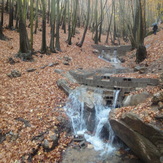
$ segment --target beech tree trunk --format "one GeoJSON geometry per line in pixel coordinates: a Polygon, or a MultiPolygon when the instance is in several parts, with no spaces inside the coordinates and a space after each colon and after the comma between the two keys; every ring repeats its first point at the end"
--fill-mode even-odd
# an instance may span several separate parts
{"type": "Polygon", "coordinates": [[[47,48],[46,41],[46,4],[45,0],[41,0],[42,4],[43,11],[42,20],[42,41],[41,52],[42,54],[46,53],[47,48]]]}
{"type": "Polygon", "coordinates": [[[90,0],[88,0],[88,2],[87,7],[88,5],[87,12],[87,20],[84,32],[81,40],[80,43],[77,44],[77,46],[82,47],[83,44],[85,39],[85,35],[86,35],[89,23],[90,15],[90,0]]]}
{"type": "Polygon", "coordinates": [[[55,27],[55,13],[56,7],[55,6],[56,0],[52,0],[51,3],[51,31],[50,46],[50,51],[53,53],[57,52],[56,51],[54,45],[54,41],[55,27]]]}
{"type": "Polygon", "coordinates": [[[57,16],[56,29],[56,49],[59,51],[61,51],[60,44],[60,40],[59,39],[60,35],[59,35],[60,21],[60,15],[59,4],[60,0],[57,0],[57,16]]]}
{"type": "Polygon", "coordinates": [[[29,41],[27,32],[26,27],[26,22],[25,17],[26,19],[25,13],[27,12],[23,12],[27,10],[26,9],[24,5],[23,5],[21,0],[18,0],[19,10],[19,36],[20,40],[19,43],[20,41],[19,49],[19,53],[29,53],[30,49],[29,41]]]}

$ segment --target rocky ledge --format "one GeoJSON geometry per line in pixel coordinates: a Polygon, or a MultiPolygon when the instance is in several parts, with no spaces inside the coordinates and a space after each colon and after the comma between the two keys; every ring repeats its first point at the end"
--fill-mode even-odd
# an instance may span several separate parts
{"type": "Polygon", "coordinates": [[[130,112],[128,113],[123,114],[123,116],[117,118],[116,114],[117,115],[119,111],[120,110],[116,109],[114,111],[113,109],[109,117],[111,125],[116,135],[142,160],[147,163],[162,163],[163,159],[163,130],[159,127],[157,127],[149,123],[146,123],[139,118],[136,114],[130,112]]]}

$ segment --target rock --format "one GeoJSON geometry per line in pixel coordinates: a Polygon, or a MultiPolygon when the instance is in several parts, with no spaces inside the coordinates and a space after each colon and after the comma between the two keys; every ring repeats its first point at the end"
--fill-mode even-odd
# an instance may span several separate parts
{"type": "Polygon", "coordinates": [[[12,65],[16,63],[14,59],[11,57],[9,57],[8,60],[8,62],[12,65]]]}
{"type": "Polygon", "coordinates": [[[37,70],[38,69],[32,68],[30,68],[25,71],[29,72],[33,72],[37,70]]]}
{"type": "Polygon", "coordinates": [[[17,70],[12,70],[11,73],[7,74],[8,77],[12,78],[16,78],[21,76],[21,73],[17,70]]]}
{"type": "Polygon", "coordinates": [[[42,145],[44,149],[45,150],[49,149],[49,141],[46,139],[44,139],[44,141],[42,145]]]}
{"type": "Polygon", "coordinates": [[[132,95],[132,94],[126,97],[125,98],[122,103],[123,103],[123,106],[131,106],[138,105],[138,104],[143,102],[148,98],[151,96],[148,92],[143,92],[138,94],[132,95]]]}
{"type": "Polygon", "coordinates": [[[54,63],[49,63],[48,66],[51,67],[58,65],[60,64],[57,62],[52,62],[54,63]]]}
{"type": "Polygon", "coordinates": [[[163,102],[163,90],[155,94],[153,98],[152,99],[152,103],[154,104],[158,104],[159,102],[163,102]]]}
{"type": "Polygon", "coordinates": [[[56,134],[55,134],[51,136],[50,137],[53,142],[51,149],[54,149],[58,144],[59,136],[56,134]]]}
{"type": "Polygon", "coordinates": [[[124,58],[120,57],[117,58],[119,59],[121,63],[124,63],[126,60],[124,58]]]}
{"type": "Polygon", "coordinates": [[[45,65],[41,67],[39,68],[42,69],[43,69],[47,67],[49,65],[45,65]]]}
{"type": "Polygon", "coordinates": [[[141,120],[139,119],[137,115],[130,113],[126,113],[122,118],[118,119],[116,117],[116,110],[118,109],[115,109],[111,111],[109,119],[113,130],[118,137],[142,160],[147,163],[161,163],[160,159],[163,154],[163,131],[159,128],[150,124],[145,123],[141,120]]]}
{"type": "Polygon", "coordinates": [[[59,74],[61,74],[65,71],[60,69],[56,69],[53,71],[59,74]]]}
{"type": "Polygon", "coordinates": [[[63,61],[63,64],[66,65],[70,65],[69,61],[63,61]]]}
{"type": "Polygon", "coordinates": [[[92,51],[94,54],[99,54],[100,53],[99,50],[95,49],[92,51]]]}
{"type": "Polygon", "coordinates": [[[67,118],[65,118],[66,116],[67,115],[63,116],[61,115],[57,117],[57,119],[59,122],[59,126],[57,126],[58,128],[58,132],[65,132],[69,134],[71,134],[72,130],[72,126],[71,121],[67,118]]]}
{"type": "Polygon", "coordinates": [[[134,71],[137,72],[137,71],[142,74],[146,72],[145,71],[148,69],[146,67],[142,66],[142,67],[138,65],[139,66],[134,67],[134,71]]]}
{"type": "Polygon", "coordinates": [[[3,134],[0,129],[0,144],[4,142],[3,141],[7,140],[6,139],[6,134],[3,134]]]}
{"type": "Polygon", "coordinates": [[[85,142],[85,140],[84,135],[75,135],[73,140],[75,141],[73,142],[85,142]]]}
{"type": "Polygon", "coordinates": [[[62,58],[66,61],[71,61],[73,59],[71,57],[65,56],[62,58]]]}
{"type": "Polygon", "coordinates": [[[68,84],[66,80],[62,79],[59,79],[57,82],[58,87],[59,87],[65,91],[65,93],[69,95],[71,92],[72,91],[68,84]]]}

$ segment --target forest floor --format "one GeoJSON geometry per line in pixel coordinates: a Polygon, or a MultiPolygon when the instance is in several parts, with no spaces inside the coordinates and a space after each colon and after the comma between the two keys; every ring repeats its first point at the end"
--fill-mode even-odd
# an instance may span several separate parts
{"type": "MultiPolygon", "coordinates": [[[[66,135],[66,132],[59,131],[60,122],[58,117],[62,116],[68,123],[68,120],[64,112],[60,112],[65,103],[67,97],[63,91],[59,89],[56,83],[58,79],[62,78],[62,76],[54,71],[54,70],[58,69],[66,71],[79,68],[88,69],[94,69],[106,67],[111,67],[110,63],[100,60],[93,52],[93,46],[92,34],[88,31],[84,44],[82,48],[77,47],[76,44],[80,39],[82,37],[83,29],[78,29],[80,33],[76,34],[72,41],[72,46],[66,44],[67,34],[63,34],[63,31],[60,32],[60,40],[62,52],[54,53],[50,55],[43,55],[38,53],[34,57],[34,62],[25,62],[13,57],[19,50],[19,34],[15,31],[4,29],[3,34],[11,39],[7,41],[0,40],[0,109],[0,163],[17,163],[21,160],[25,162],[32,160],[34,162],[57,162],[61,159],[62,153],[66,148],[72,138],[66,135]],[[48,140],[50,145],[52,144],[52,137],[57,134],[60,133],[59,139],[59,143],[55,149],[48,152],[44,151],[41,145],[45,139],[48,140]],[[10,78],[6,75],[13,70],[16,70],[20,72],[21,76],[17,78],[10,78]],[[65,56],[71,58],[70,65],[64,65],[64,60],[65,56]],[[14,64],[9,64],[9,58],[11,57],[17,62],[14,64]],[[53,67],[49,66],[42,68],[44,66],[52,63],[58,63],[53,67]],[[27,72],[27,70],[32,68],[37,69],[33,72],[27,72]]],[[[155,35],[148,36],[145,40],[145,45],[149,46],[147,49],[148,55],[147,59],[140,64],[147,65],[148,70],[148,75],[158,78],[161,72],[163,63],[163,29],[155,35]]],[[[133,68],[136,66],[135,59],[135,51],[132,51],[125,56],[126,61],[122,66],[133,68]]],[[[34,50],[39,51],[41,47],[41,32],[39,31],[34,37],[34,50]]],[[[49,46],[50,36],[50,28],[47,24],[47,43],[49,46]]],[[[139,77],[147,76],[147,74],[142,74],[134,73],[130,76],[139,77]]],[[[101,44],[104,44],[105,38],[103,34],[101,44]]],[[[155,88],[155,92],[159,91],[155,88]]]]}

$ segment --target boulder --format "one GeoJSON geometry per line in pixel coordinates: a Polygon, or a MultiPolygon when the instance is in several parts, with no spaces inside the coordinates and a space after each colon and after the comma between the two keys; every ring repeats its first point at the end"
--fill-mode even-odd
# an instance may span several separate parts
{"type": "Polygon", "coordinates": [[[132,94],[128,96],[127,95],[123,101],[123,106],[131,106],[138,105],[138,104],[143,102],[148,98],[152,95],[151,94],[147,92],[143,92],[138,94],[132,95],[132,94]]]}
{"type": "Polygon", "coordinates": [[[127,113],[121,118],[116,119],[116,113],[117,109],[111,111],[109,119],[110,119],[110,123],[114,132],[137,156],[145,162],[148,163],[161,163],[161,157],[163,154],[163,131],[159,128],[156,127],[151,124],[144,123],[138,116],[132,113],[127,113]]]}

